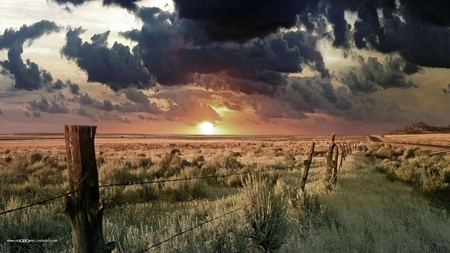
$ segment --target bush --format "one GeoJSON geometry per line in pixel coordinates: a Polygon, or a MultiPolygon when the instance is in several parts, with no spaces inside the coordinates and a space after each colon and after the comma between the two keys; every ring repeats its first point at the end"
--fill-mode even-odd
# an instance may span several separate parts
{"type": "Polygon", "coordinates": [[[208,191],[208,185],[205,183],[199,180],[192,180],[188,181],[184,181],[178,184],[178,187],[172,190],[172,194],[175,200],[179,202],[189,201],[190,200],[207,198],[209,194],[208,191]]]}
{"type": "Polygon", "coordinates": [[[28,154],[26,158],[29,164],[33,164],[42,160],[43,156],[43,154],[38,152],[34,152],[29,154],[28,154]]]}
{"type": "Polygon", "coordinates": [[[404,152],[405,159],[401,161],[393,161],[386,159],[379,165],[374,168],[379,171],[385,173],[390,181],[398,180],[410,184],[416,190],[434,199],[437,199],[446,203],[450,203],[450,176],[450,161],[446,161],[443,157],[435,156],[430,157],[428,154],[419,149],[409,149],[404,152]],[[409,156],[409,160],[405,158],[409,156]]]}
{"type": "Polygon", "coordinates": [[[274,185],[270,183],[267,179],[258,174],[251,174],[243,183],[243,198],[242,203],[246,221],[252,230],[250,237],[254,245],[265,250],[266,253],[280,248],[284,244],[287,233],[288,222],[287,217],[287,204],[284,198],[281,194],[276,194],[274,185]]]}
{"type": "Polygon", "coordinates": [[[11,164],[11,168],[16,171],[25,171],[28,165],[28,162],[26,158],[22,156],[17,156],[13,158],[11,164]]]}
{"type": "Polygon", "coordinates": [[[190,164],[187,160],[183,159],[180,157],[181,153],[178,149],[174,149],[169,153],[165,154],[161,161],[160,160],[159,165],[164,171],[164,176],[169,177],[173,176],[179,173],[182,168],[186,166],[189,166],[190,164]]]}

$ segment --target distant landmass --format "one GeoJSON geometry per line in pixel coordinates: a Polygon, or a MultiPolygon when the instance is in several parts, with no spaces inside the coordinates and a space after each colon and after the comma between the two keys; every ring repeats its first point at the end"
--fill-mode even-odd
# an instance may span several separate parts
{"type": "Polygon", "coordinates": [[[392,132],[390,134],[394,135],[409,134],[433,134],[450,133],[450,125],[446,127],[440,127],[430,126],[422,122],[417,122],[392,132]]]}

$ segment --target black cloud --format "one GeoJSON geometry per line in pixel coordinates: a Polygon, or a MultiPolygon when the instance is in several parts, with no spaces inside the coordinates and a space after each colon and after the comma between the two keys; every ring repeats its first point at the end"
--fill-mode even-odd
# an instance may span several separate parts
{"type": "Polygon", "coordinates": [[[130,52],[130,48],[119,43],[115,42],[111,48],[108,48],[107,41],[109,35],[109,31],[102,34],[96,34],[90,38],[93,43],[83,42],[79,36],[85,31],[81,27],[74,29],[68,29],[66,36],[66,43],[61,50],[61,53],[69,59],[74,60],[80,68],[86,71],[88,75],[88,82],[100,82],[106,84],[114,90],[134,86],[141,88],[154,85],[147,70],[142,66],[141,61],[138,57],[130,52]]]}
{"type": "Polygon", "coordinates": [[[70,111],[64,103],[58,103],[54,101],[49,102],[46,98],[41,98],[40,102],[35,100],[28,102],[29,106],[26,108],[33,111],[37,111],[50,113],[54,114],[55,113],[67,113],[70,111]]]}
{"type": "MultiPolygon", "coordinates": [[[[114,5],[130,10],[135,10],[139,7],[135,3],[140,1],[142,0],[103,0],[103,5],[109,6],[110,5],[114,5]]],[[[92,0],[52,0],[55,2],[59,4],[65,4],[70,3],[74,5],[75,6],[81,5],[87,2],[94,1],[92,0]]]]}
{"type": "Polygon", "coordinates": [[[372,57],[368,57],[367,62],[363,56],[354,56],[355,60],[360,64],[360,68],[352,67],[348,72],[341,74],[340,81],[350,88],[351,91],[360,92],[374,92],[379,89],[398,88],[408,88],[417,87],[417,85],[411,81],[407,80],[407,76],[416,73],[421,69],[417,66],[412,66],[404,60],[400,58],[395,59],[391,58],[386,58],[384,64],[380,63],[377,58],[372,57]]]}
{"type": "Polygon", "coordinates": [[[234,41],[243,42],[256,37],[262,38],[269,34],[277,31],[280,27],[285,28],[289,28],[293,26],[297,23],[297,14],[305,8],[308,1],[284,1],[280,3],[276,1],[268,0],[257,1],[235,0],[217,0],[213,2],[198,0],[191,1],[181,0],[174,0],[175,5],[180,17],[197,21],[208,34],[208,38],[214,41],[234,41]]]}
{"type": "Polygon", "coordinates": [[[156,103],[151,103],[147,96],[141,91],[134,89],[126,89],[125,92],[126,98],[127,98],[131,101],[142,106],[145,111],[149,113],[158,114],[162,112],[156,103]]]}
{"type": "Polygon", "coordinates": [[[33,90],[37,90],[44,86],[50,90],[55,89],[61,89],[60,82],[53,83],[53,76],[47,71],[39,68],[37,64],[28,59],[24,62],[21,56],[23,52],[23,45],[26,41],[30,44],[36,39],[44,35],[59,31],[60,29],[55,23],[45,20],[43,20],[30,26],[24,25],[18,30],[10,29],[6,29],[2,36],[0,34],[0,50],[4,49],[8,49],[8,60],[0,61],[0,65],[2,68],[0,74],[7,76],[15,80],[14,87],[18,89],[33,90]]]}
{"type": "Polygon", "coordinates": [[[145,23],[141,30],[133,30],[122,33],[123,36],[139,43],[133,49],[134,54],[141,57],[146,68],[159,84],[170,86],[195,83],[199,85],[214,89],[229,89],[249,94],[274,94],[278,87],[284,87],[287,83],[286,78],[288,73],[297,73],[302,71],[304,65],[307,65],[321,73],[322,77],[330,77],[320,53],[316,48],[317,38],[303,31],[278,32],[270,34],[263,38],[255,38],[243,43],[227,42],[225,41],[210,43],[208,36],[201,22],[178,17],[177,13],[169,13],[157,8],[142,8],[137,14],[145,23]],[[207,83],[213,80],[213,84],[207,83]]]}

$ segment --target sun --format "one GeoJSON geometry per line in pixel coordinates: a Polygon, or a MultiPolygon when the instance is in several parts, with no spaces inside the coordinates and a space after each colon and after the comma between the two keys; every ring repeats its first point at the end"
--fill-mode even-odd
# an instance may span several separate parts
{"type": "Polygon", "coordinates": [[[201,133],[206,135],[210,135],[214,133],[214,125],[212,123],[205,121],[200,124],[199,123],[200,130],[201,128],[201,133]]]}

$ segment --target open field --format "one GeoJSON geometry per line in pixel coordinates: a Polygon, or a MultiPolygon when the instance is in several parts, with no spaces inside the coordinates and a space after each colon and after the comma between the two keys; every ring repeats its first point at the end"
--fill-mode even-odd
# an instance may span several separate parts
{"type": "MultiPolygon", "coordinates": [[[[450,221],[447,211],[441,207],[431,206],[426,199],[411,187],[398,182],[391,183],[386,176],[377,172],[391,163],[378,161],[365,157],[363,152],[358,152],[346,158],[333,191],[327,194],[322,183],[329,137],[247,136],[232,137],[228,136],[106,136],[98,135],[95,140],[100,185],[124,184],[120,186],[99,188],[105,209],[103,229],[106,242],[113,241],[117,242],[115,252],[142,252],[160,242],[164,242],[151,250],[159,252],[259,252],[269,248],[276,252],[321,252],[325,251],[346,252],[449,252],[450,221]],[[301,172],[311,141],[317,142],[306,187],[307,195],[303,195],[298,187],[301,172]],[[166,239],[195,227],[192,231],[185,233],[165,242],[166,239]],[[217,176],[193,181],[188,178],[217,176]],[[257,229],[261,223],[270,230],[257,229]],[[159,180],[167,180],[159,183],[151,183],[159,180]]],[[[62,136],[2,136],[0,142],[0,211],[12,209],[68,192],[64,141],[62,136]]],[[[71,252],[70,225],[61,208],[61,198],[50,202],[0,216],[0,252],[71,252]],[[15,239],[57,240],[52,243],[11,243],[6,241],[15,239]]],[[[419,151],[404,149],[392,162],[415,165],[416,161],[426,164],[419,151]],[[416,158],[406,158],[412,151],[416,158]]],[[[336,142],[366,142],[366,136],[337,136],[336,142]]],[[[400,177],[406,173],[405,169],[400,172],[390,172],[400,177]]],[[[378,154],[386,151],[380,148],[372,152],[378,154]]],[[[445,170],[446,162],[439,159],[445,170]]],[[[395,149],[392,154],[399,154],[395,149]]]]}
{"type": "Polygon", "coordinates": [[[386,142],[412,144],[431,145],[446,146],[450,147],[450,134],[410,134],[406,135],[389,135],[377,136],[381,139],[386,142]]]}

